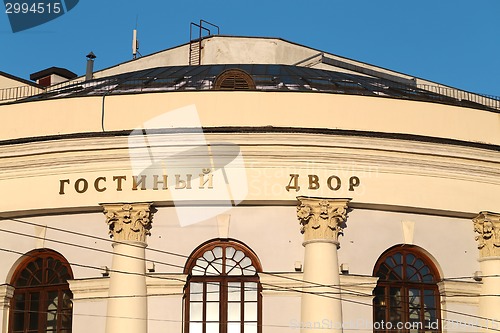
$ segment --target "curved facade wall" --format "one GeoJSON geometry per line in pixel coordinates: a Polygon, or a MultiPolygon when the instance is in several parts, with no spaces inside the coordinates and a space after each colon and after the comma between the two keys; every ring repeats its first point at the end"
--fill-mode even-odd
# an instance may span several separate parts
{"type": "MultiPolygon", "coordinates": [[[[200,92],[158,93],[60,99],[2,105],[0,109],[7,125],[0,134],[0,194],[2,264],[0,271],[3,296],[3,332],[8,332],[11,277],[22,254],[37,248],[50,248],[64,255],[72,267],[75,279],[69,282],[73,295],[73,332],[114,331],[106,323],[111,278],[103,277],[117,255],[108,236],[109,218],[101,213],[108,204],[150,202],[155,211],[145,254],[148,332],[181,331],[183,327],[183,292],[187,277],[182,272],[188,256],[197,246],[210,239],[233,239],[241,241],[254,251],[261,261],[262,332],[283,332],[313,324],[304,322],[303,295],[311,281],[304,281],[302,270],[307,267],[297,213],[298,196],[347,200],[349,208],[338,252],[338,265],[343,264],[340,278],[343,322],[361,326],[360,320],[373,321],[372,300],[377,278],[372,276],[375,263],[384,250],[396,245],[417,246],[427,252],[440,272],[440,319],[467,321],[470,317],[464,315],[480,315],[481,283],[473,279],[474,272],[481,270],[472,219],[484,211],[497,212],[500,193],[500,118],[498,113],[431,103],[383,98],[314,93],[242,92],[200,92]]],[[[357,327],[370,333],[373,327],[357,327]]]]}

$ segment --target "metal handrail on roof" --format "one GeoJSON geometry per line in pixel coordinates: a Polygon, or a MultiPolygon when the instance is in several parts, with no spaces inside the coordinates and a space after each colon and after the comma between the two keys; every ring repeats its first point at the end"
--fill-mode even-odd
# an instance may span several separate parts
{"type": "Polygon", "coordinates": [[[500,97],[476,94],[460,90],[435,85],[421,84],[405,84],[383,78],[371,77],[304,67],[284,65],[271,65],[235,64],[227,65],[176,66],[153,68],[80,82],[68,82],[55,86],[50,87],[41,93],[26,93],[23,100],[27,101],[54,98],[142,93],[147,92],[192,91],[215,90],[215,79],[219,74],[228,69],[239,69],[248,73],[255,82],[255,91],[285,91],[330,93],[354,95],[374,96],[431,102],[481,109],[500,113],[500,97]]]}

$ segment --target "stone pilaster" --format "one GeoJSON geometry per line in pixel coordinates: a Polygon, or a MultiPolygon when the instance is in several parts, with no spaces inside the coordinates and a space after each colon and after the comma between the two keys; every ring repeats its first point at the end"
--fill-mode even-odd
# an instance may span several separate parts
{"type": "Polygon", "coordinates": [[[348,205],[349,199],[326,199],[306,197],[298,197],[299,203],[297,207],[297,215],[301,228],[301,233],[304,234],[304,247],[307,243],[314,242],[330,242],[336,244],[339,248],[339,242],[338,237],[343,231],[347,217],[348,205]]]}
{"type": "Polygon", "coordinates": [[[478,242],[478,247],[480,251],[480,258],[491,257],[500,257],[500,214],[493,213],[489,212],[481,212],[477,217],[473,219],[474,227],[474,231],[478,234],[475,238],[478,242]]]}
{"type": "Polygon", "coordinates": [[[1,319],[0,333],[4,333],[8,332],[8,323],[10,303],[12,298],[14,294],[14,287],[9,285],[5,284],[0,286],[0,321],[1,319]]]}
{"type": "Polygon", "coordinates": [[[106,222],[109,227],[109,236],[118,242],[123,241],[134,241],[146,243],[146,236],[151,234],[150,232],[153,214],[151,208],[151,203],[136,203],[132,204],[102,204],[106,218],[106,222]]]}

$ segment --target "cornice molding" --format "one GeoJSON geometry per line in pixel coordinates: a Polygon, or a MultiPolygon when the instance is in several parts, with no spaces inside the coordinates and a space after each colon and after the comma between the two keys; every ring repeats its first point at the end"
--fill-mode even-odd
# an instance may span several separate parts
{"type": "MultiPolygon", "coordinates": [[[[73,296],[73,301],[95,301],[106,300],[108,296],[110,278],[104,277],[102,278],[94,278],[70,280],[69,283],[73,296]]],[[[182,296],[184,287],[187,279],[187,276],[183,274],[155,274],[146,276],[147,294],[148,296],[165,294],[165,296],[176,295],[182,296]]]]}
{"type": "MultiPolygon", "coordinates": [[[[377,170],[377,172],[448,178],[500,185],[500,154],[496,151],[488,150],[475,147],[459,146],[438,143],[403,140],[395,138],[383,139],[375,137],[331,135],[304,133],[300,136],[292,133],[258,133],[204,133],[207,142],[227,142],[229,135],[231,143],[240,146],[246,162],[257,167],[288,167],[293,166],[301,169],[310,167],[309,161],[313,160],[327,168],[337,168],[344,165],[355,171],[377,170]],[[293,155],[286,153],[293,149],[293,155]]],[[[128,136],[105,137],[92,137],[72,138],[17,144],[15,149],[8,145],[0,146],[0,179],[6,179],[52,175],[62,169],[66,173],[84,173],[99,170],[123,170],[123,165],[130,161],[128,136]]],[[[174,152],[179,145],[193,145],[193,133],[174,132],[155,134],[153,142],[165,152],[174,152]],[[176,140],[170,140],[174,135],[176,140]]],[[[146,154],[142,157],[148,162],[150,155],[146,154]]],[[[133,158],[140,159],[141,155],[133,158]]]]}
{"type": "Polygon", "coordinates": [[[452,303],[469,304],[478,305],[480,297],[482,283],[478,282],[449,281],[446,280],[437,283],[440,296],[441,294],[441,301],[443,304],[448,303],[452,303]]]}

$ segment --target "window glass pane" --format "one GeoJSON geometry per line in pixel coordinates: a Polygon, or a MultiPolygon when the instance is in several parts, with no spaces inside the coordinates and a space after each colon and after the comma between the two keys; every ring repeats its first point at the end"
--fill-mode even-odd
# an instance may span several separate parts
{"type": "Polygon", "coordinates": [[[208,267],[206,271],[206,274],[209,275],[220,275],[222,270],[221,259],[218,259],[219,262],[214,262],[213,265],[211,263],[208,267]],[[220,271],[218,270],[219,268],[220,270],[220,271]],[[217,266],[217,270],[216,268],[217,266]]]}
{"type": "Polygon", "coordinates": [[[399,265],[394,268],[390,275],[390,279],[393,280],[399,280],[403,279],[403,277],[402,270],[403,270],[401,265],[399,265]]]}
{"type": "Polygon", "coordinates": [[[421,269],[421,273],[422,275],[426,275],[430,273],[430,269],[426,266],[421,269]]]}
{"type": "Polygon", "coordinates": [[[23,294],[19,294],[15,296],[14,300],[14,330],[17,331],[23,331],[24,329],[24,321],[25,299],[25,295],[23,294]]]}
{"type": "Polygon", "coordinates": [[[58,305],[58,293],[57,291],[55,292],[50,292],[48,293],[47,302],[47,307],[48,311],[58,310],[57,309],[58,305]]]}
{"type": "Polygon", "coordinates": [[[243,274],[248,276],[252,276],[256,274],[256,271],[254,267],[252,266],[250,266],[243,269],[243,274]]]}
{"type": "Polygon", "coordinates": [[[241,283],[239,282],[229,282],[228,285],[228,300],[231,301],[240,301],[241,293],[241,283]]]}
{"type": "Polygon", "coordinates": [[[435,291],[433,290],[424,290],[424,307],[427,308],[436,308],[436,304],[435,299],[436,301],[436,297],[434,294],[435,291]]]}
{"type": "Polygon", "coordinates": [[[219,290],[219,282],[207,282],[207,293],[206,297],[207,301],[219,301],[220,297],[219,290]]]}
{"type": "Polygon", "coordinates": [[[189,311],[191,321],[199,321],[203,320],[202,313],[203,310],[202,303],[196,302],[190,302],[190,313],[189,311]]]}
{"type": "Polygon", "coordinates": [[[210,262],[214,260],[215,258],[212,252],[213,251],[208,251],[206,252],[205,252],[203,256],[207,262],[210,262]]]}
{"type": "Polygon", "coordinates": [[[229,258],[230,259],[226,259],[226,272],[229,272],[232,268],[237,266],[238,265],[234,260],[229,258]]]}
{"type": "Polygon", "coordinates": [[[409,280],[414,281],[416,282],[420,280],[416,270],[412,267],[411,266],[407,266],[406,271],[406,279],[409,280]]]}
{"type": "Polygon", "coordinates": [[[205,267],[201,267],[197,265],[195,266],[194,266],[192,270],[192,274],[196,276],[204,275],[205,273],[206,268],[205,267]]]}
{"type": "Polygon", "coordinates": [[[429,275],[424,275],[422,280],[424,281],[422,282],[434,282],[434,278],[432,274],[427,274],[429,275]]]}
{"type": "Polygon", "coordinates": [[[47,331],[52,331],[56,329],[57,327],[57,319],[58,297],[58,292],[49,292],[47,295],[47,331]]]}
{"type": "Polygon", "coordinates": [[[209,263],[205,260],[202,258],[198,258],[196,262],[196,266],[198,266],[204,269],[206,269],[206,267],[207,267],[209,263]]]}
{"type": "Polygon", "coordinates": [[[401,292],[400,288],[396,288],[392,287],[390,289],[390,297],[389,299],[391,308],[392,307],[400,307],[401,305],[401,292]]]}
{"type": "Polygon", "coordinates": [[[60,332],[65,332],[63,331],[67,330],[67,332],[71,332],[71,326],[72,328],[71,322],[72,324],[72,319],[71,312],[69,311],[65,311],[64,313],[60,314],[61,318],[61,325],[62,331],[60,332]]]}
{"type": "Polygon", "coordinates": [[[228,303],[228,321],[240,321],[241,319],[241,304],[238,302],[230,302],[232,303],[228,303]]]}
{"type": "Polygon", "coordinates": [[[245,257],[240,263],[241,267],[245,268],[246,267],[252,265],[252,264],[251,260],[247,257],[245,257]]]}
{"type": "Polygon", "coordinates": [[[257,297],[258,293],[257,288],[257,283],[253,282],[246,282],[245,285],[245,293],[244,297],[245,301],[257,301],[257,297]]]}
{"type": "Polygon", "coordinates": [[[244,275],[243,271],[242,271],[241,267],[237,266],[233,266],[227,273],[228,275],[233,276],[239,276],[244,275]]]}
{"type": "Polygon", "coordinates": [[[207,310],[206,316],[206,320],[209,321],[218,321],[219,319],[219,302],[208,302],[206,305],[206,312],[207,310]]]}
{"type": "Polygon", "coordinates": [[[207,323],[206,326],[206,333],[218,333],[219,331],[219,323],[207,323]]]}
{"type": "Polygon", "coordinates": [[[65,310],[71,310],[72,308],[72,296],[70,293],[63,291],[63,296],[62,309],[65,310]]]}
{"type": "Polygon", "coordinates": [[[29,329],[32,330],[36,330],[38,327],[39,302],[40,298],[40,294],[38,293],[34,293],[30,294],[30,301],[29,312],[30,310],[29,317],[29,329]]]}
{"type": "Polygon", "coordinates": [[[437,318],[437,314],[436,310],[428,310],[424,312],[424,327],[428,329],[431,328],[435,329],[439,327],[439,322],[437,318]]]}
{"type": "Polygon", "coordinates": [[[193,323],[195,322],[190,322],[189,327],[189,333],[202,333],[203,331],[202,323],[197,323],[199,322],[193,323]]]}
{"type": "Polygon", "coordinates": [[[411,307],[415,307],[420,308],[421,300],[420,290],[416,289],[409,289],[408,293],[409,297],[409,306],[411,307]]]}
{"type": "Polygon", "coordinates": [[[245,254],[241,251],[237,250],[233,258],[236,262],[238,262],[245,257],[245,254]]]}
{"type": "Polygon", "coordinates": [[[410,254],[406,255],[406,260],[407,264],[412,265],[413,265],[413,264],[415,260],[415,256],[413,254],[410,254]]]}
{"type": "Polygon", "coordinates": [[[244,333],[257,333],[257,323],[255,322],[250,323],[246,322],[244,324],[244,333]]]}
{"type": "Polygon", "coordinates": [[[230,333],[240,333],[241,331],[241,325],[238,321],[238,323],[228,323],[228,328],[227,332],[230,333]]]}
{"type": "Polygon", "coordinates": [[[244,317],[245,321],[257,321],[257,302],[245,302],[244,307],[244,317]]]}
{"type": "Polygon", "coordinates": [[[389,321],[393,323],[395,325],[397,325],[397,323],[402,321],[401,310],[400,308],[391,308],[389,312],[389,321]]]}
{"type": "Polygon", "coordinates": [[[222,247],[217,247],[212,250],[212,251],[215,257],[218,258],[222,258],[222,247]]]}
{"type": "Polygon", "coordinates": [[[226,258],[233,258],[234,253],[235,255],[236,250],[232,247],[227,247],[226,250],[226,258]]]}
{"type": "Polygon", "coordinates": [[[217,259],[211,263],[207,270],[207,274],[218,275],[220,275],[222,272],[222,263],[223,265],[222,259],[217,259]]]}
{"type": "Polygon", "coordinates": [[[31,276],[31,273],[26,269],[22,271],[19,278],[15,281],[15,285],[16,287],[20,287],[27,286],[29,277],[31,276]]]}
{"type": "Polygon", "coordinates": [[[203,285],[202,283],[192,282],[190,284],[190,301],[202,301],[203,299],[203,285]]]}

